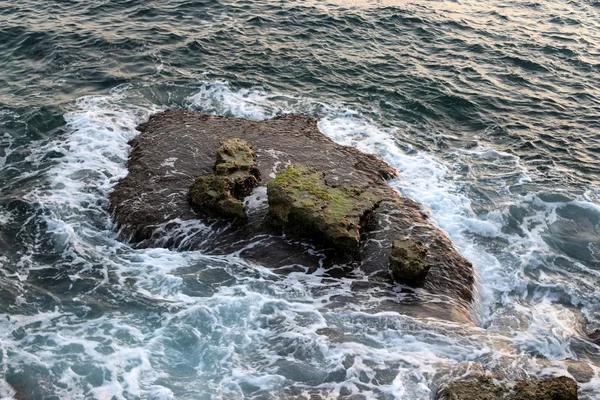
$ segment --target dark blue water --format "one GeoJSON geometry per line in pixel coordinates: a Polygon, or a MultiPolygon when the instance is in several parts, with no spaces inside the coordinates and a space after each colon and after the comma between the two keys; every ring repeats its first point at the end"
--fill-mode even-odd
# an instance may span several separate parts
{"type": "MultiPolygon", "coordinates": [[[[477,361],[515,377],[568,374],[568,361],[584,361],[596,372],[600,362],[599,348],[585,334],[600,327],[600,167],[600,3],[589,1],[418,1],[407,4],[388,0],[288,1],[0,1],[0,358],[0,393],[9,398],[17,391],[22,398],[167,399],[262,399],[317,395],[326,398],[354,395],[380,399],[429,399],[434,397],[434,375],[465,360],[477,361]],[[336,141],[378,155],[403,173],[391,186],[423,203],[468,259],[474,263],[479,273],[478,327],[453,326],[439,321],[424,321],[392,313],[370,313],[377,298],[363,309],[330,307],[338,296],[348,295],[350,282],[324,279],[320,270],[313,274],[293,273],[284,277],[232,255],[225,257],[163,249],[135,249],[118,241],[106,208],[111,187],[126,174],[127,141],[136,135],[135,127],[153,112],[172,107],[259,119],[290,112],[304,112],[319,118],[321,130],[336,141]]],[[[596,377],[579,387],[582,399],[600,397],[600,382],[596,377]]]]}

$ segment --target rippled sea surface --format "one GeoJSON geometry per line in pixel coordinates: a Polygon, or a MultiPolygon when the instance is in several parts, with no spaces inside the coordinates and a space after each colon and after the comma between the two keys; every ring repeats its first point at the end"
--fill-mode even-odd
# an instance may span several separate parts
{"type": "Polygon", "coordinates": [[[582,361],[590,366],[595,377],[579,386],[581,399],[600,399],[600,348],[586,336],[600,325],[600,3],[588,0],[560,1],[390,1],[349,0],[311,1],[158,1],[0,0],[0,397],[26,399],[254,399],[309,398],[434,399],[437,376],[465,361],[477,361],[512,378],[569,375],[569,361],[582,361]],[[434,320],[415,319],[392,312],[371,313],[353,305],[329,307],[350,292],[351,281],[326,278],[323,271],[277,275],[234,254],[222,256],[172,249],[138,249],[118,241],[107,206],[109,192],[127,172],[128,141],[137,134],[135,127],[153,112],[172,107],[257,119],[298,111],[315,116],[323,133],[337,141],[376,155],[402,172],[390,185],[423,204],[478,271],[477,326],[467,327],[434,320]]]}

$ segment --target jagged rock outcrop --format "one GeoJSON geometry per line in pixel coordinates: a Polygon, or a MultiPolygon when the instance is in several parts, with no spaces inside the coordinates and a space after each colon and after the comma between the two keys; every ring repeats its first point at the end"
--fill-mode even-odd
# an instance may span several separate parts
{"type": "Polygon", "coordinates": [[[244,198],[248,196],[257,185],[260,178],[260,172],[256,166],[256,155],[252,147],[246,142],[236,137],[223,142],[217,151],[214,173],[200,175],[190,187],[189,195],[191,204],[198,212],[211,213],[223,218],[238,218],[243,219],[247,218],[246,209],[243,203],[244,198]]]}
{"type": "Polygon", "coordinates": [[[464,379],[457,380],[449,384],[441,390],[438,396],[438,400],[578,400],[578,387],[576,382],[572,379],[568,377],[558,377],[540,380],[518,380],[514,382],[499,381],[490,376],[480,375],[464,379]]]}
{"type": "Polygon", "coordinates": [[[122,238],[143,246],[166,246],[183,250],[196,249],[215,254],[238,252],[240,256],[278,271],[287,271],[294,265],[302,265],[307,273],[330,266],[332,276],[358,277],[352,285],[353,297],[333,298],[328,307],[353,301],[360,302],[363,293],[376,293],[381,300],[373,311],[396,311],[420,317],[435,317],[469,323],[469,309],[474,291],[474,275],[472,265],[456,251],[447,235],[435,226],[418,203],[400,195],[385,182],[397,172],[384,162],[353,148],[336,144],[320,132],[315,119],[304,115],[288,115],[264,121],[206,115],[184,110],[169,110],[155,115],[139,127],[140,135],[130,142],[132,149],[127,166],[130,173],[118,183],[110,197],[110,207],[122,238]],[[238,201],[229,216],[244,216],[242,223],[198,212],[198,204],[207,205],[206,209],[219,209],[218,201],[199,199],[193,207],[190,202],[189,186],[211,188],[221,168],[230,171],[226,165],[230,160],[217,154],[223,143],[234,137],[253,146],[261,182],[246,199],[229,186],[223,190],[238,201]],[[406,239],[419,244],[418,259],[428,271],[418,284],[425,290],[413,290],[393,283],[390,265],[393,242],[406,239]],[[323,208],[302,223],[304,229],[309,228],[320,235],[289,235],[300,226],[288,222],[309,209],[284,199],[296,183],[289,174],[289,165],[304,166],[316,186],[302,189],[314,204],[323,208]],[[323,232],[338,229],[337,239],[323,241],[323,232]],[[343,217],[340,226],[327,222],[331,216],[343,217]],[[312,243],[318,251],[310,251],[298,241],[312,243]],[[269,187],[271,207],[270,217],[265,187],[269,187]],[[273,223],[283,228],[284,236],[273,229],[273,223]],[[316,195],[319,186],[324,190],[322,198],[316,195]],[[351,198],[355,207],[346,201],[351,198]]]}
{"type": "Polygon", "coordinates": [[[390,268],[393,276],[396,281],[406,283],[413,286],[421,286],[423,283],[431,267],[427,260],[427,248],[421,242],[412,240],[407,237],[393,241],[390,259],[390,268]]]}
{"type": "Polygon", "coordinates": [[[327,185],[324,172],[320,169],[301,165],[290,165],[286,170],[280,173],[267,184],[267,192],[269,208],[268,217],[271,223],[300,234],[305,237],[320,238],[344,253],[353,255],[359,253],[361,232],[375,209],[383,199],[376,194],[354,186],[343,185],[335,187],[327,185]]]}

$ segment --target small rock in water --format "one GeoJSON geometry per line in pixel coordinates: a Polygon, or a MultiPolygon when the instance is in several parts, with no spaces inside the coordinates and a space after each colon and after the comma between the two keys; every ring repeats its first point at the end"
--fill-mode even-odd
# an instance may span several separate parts
{"type": "Polygon", "coordinates": [[[600,329],[596,329],[590,333],[587,334],[589,340],[596,344],[600,344],[600,329]]]}
{"type": "Polygon", "coordinates": [[[577,383],[572,379],[567,377],[559,377],[541,380],[518,380],[513,384],[498,381],[489,376],[480,375],[471,378],[456,380],[445,386],[438,394],[438,400],[578,400],[577,390],[578,391],[577,383]]]}
{"type": "Polygon", "coordinates": [[[411,285],[421,285],[425,279],[431,266],[427,261],[427,248],[420,242],[410,239],[408,237],[393,241],[392,250],[390,257],[390,266],[394,279],[399,282],[411,285]]]}
{"type": "Polygon", "coordinates": [[[576,381],[582,383],[586,383],[590,381],[595,375],[594,371],[590,365],[581,361],[577,361],[569,360],[565,362],[568,371],[573,377],[576,381]]]}
{"type": "Polygon", "coordinates": [[[573,198],[568,195],[570,194],[559,192],[549,192],[545,193],[542,193],[538,194],[539,199],[545,202],[552,203],[559,203],[563,202],[565,203],[573,201],[573,198]]]}
{"type": "Polygon", "coordinates": [[[240,139],[234,138],[223,142],[217,152],[216,161],[213,174],[200,175],[191,186],[189,192],[190,203],[198,210],[211,213],[227,218],[239,218],[243,219],[247,217],[246,210],[242,200],[251,193],[253,188],[257,186],[261,175],[256,165],[256,155],[252,147],[246,142],[240,139]]]}

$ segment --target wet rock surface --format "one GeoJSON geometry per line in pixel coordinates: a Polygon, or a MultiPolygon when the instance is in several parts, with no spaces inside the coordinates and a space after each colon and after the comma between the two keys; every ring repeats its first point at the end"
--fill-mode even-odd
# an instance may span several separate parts
{"type": "MultiPolygon", "coordinates": [[[[264,121],[254,121],[238,118],[206,115],[184,110],[170,110],[155,115],[138,127],[140,134],[130,142],[132,148],[127,166],[130,173],[118,183],[110,197],[110,210],[113,214],[122,239],[133,242],[138,246],[157,246],[219,254],[237,252],[246,259],[285,274],[294,265],[303,266],[305,274],[324,268],[333,277],[359,278],[352,284],[353,298],[332,298],[328,307],[335,308],[337,304],[361,301],[361,296],[382,297],[376,309],[366,311],[395,311],[419,317],[434,317],[469,323],[469,306],[473,296],[474,277],[472,265],[456,251],[447,235],[434,225],[418,203],[400,195],[385,182],[396,175],[396,171],[381,160],[352,148],[336,144],[320,132],[315,119],[304,115],[288,115],[264,121]],[[269,211],[266,186],[275,187],[272,181],[292,165],[310,167],[318,181],[325,186],[329,197],[351,194],[360,200],[356,211],[343,211],[352,218],[346,224],[348,234],[339,242],[323,242],[322,237],[295,236],[291,225],[269,211]],[[217,175],[219,166],[228,162],[225,158],[219,161],[217,154],[223,142],[233,138],[241,139],[253,147],[261,182],[244,201],[245,218],[243,224],[199,212],[190,204],[188,190],[199,177],[217,175]],[[405,238],[421,244],[426,251],[422,258],[430,269],[420,286],[426,290],[416,290],[394,283],[389,269],[393,242],[405,238]],[[362,229],[361,213],[373,209],[368,214],[368,229],[362,229]],[[340,247],[355,250],[358,245],[359,253],[350,257],[340,247]],[[265,221],[278,220],[284,234],[265,221]]],[[[319,218],[323,220],[333,202],[329,199],[320,217],[307,226],[315,227],[319,218]]]]}
{"type": "Polygon", "coordinates": [[[219,217],[228,218],[238,218],[243,219],[247,218],[246,209],[243,203],[244,198],[251,194],[252,190],[257,186],[260,179],[260,173],[256,165],[256,155],[252,147],[247,142],[234,137],[223,142],[217,151],[214,173],[200,175],[190,187],[189,196],[191,205],[200,213],[211,213],[219,217]]]}
{"type": "Polygon", "coordinates": [[[344,253],[353,255],[359,253],[361,232],[368,223],[369,218],[383,198],[359,187],[342,185],[337,187],[327,185],[324,172],[320,169],[303,165],[290,165],[285,171],[280,173],[267,184],[267,191],[269,207],[268,217],[271,224],[277,225],[306,237],[318,237],[344,253]]]}
{"type": "Polygon", "coordinates": [[[393,242],[392,247],[392,251],[390,257],[390,266],[392,274],[395,280],[399,282],[403,282],[415,286],[420,286],[424,281],[431,266],[427,261],[427,249],[422,243],[414,241],[409,238],[402,238],[393,242]]]}
{"type": "Polygon", "coordinates": [[[566,377],[560,377],[541,380],[521,380],[514,382],[506,383],[498,382],[491,377],[482,376],[472,379],[456,381],[444,388],[438,396],[438,400],[578,400],[578,389],[577,384],[573,379],[566,377]]]}
{"type": "Polygon", "coordinates": [[[579,361],[574,361],[570,360],[565,362],[567,367],[567,371],[571,374],[576,381],[580,383],[586,383],[593,379],[595,374],[594,371],[589,364],[579,361]]]}

